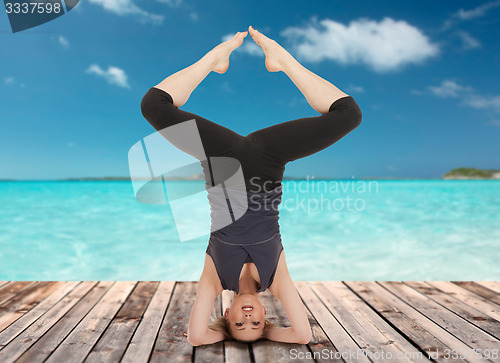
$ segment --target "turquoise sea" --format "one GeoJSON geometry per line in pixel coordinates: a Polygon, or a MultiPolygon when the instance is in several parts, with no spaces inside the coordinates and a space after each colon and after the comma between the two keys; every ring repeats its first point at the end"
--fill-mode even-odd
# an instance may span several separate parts
{"type": "MultiPolygon", "coordinates": [[[[280,217],[281,232],[289,269],[294,280],[500,280],[500,181],[426,180],[285,180],[280,217]]],[[[170,205],[154,205],[137,202],[130,181],[0,181],[0,280],[195,280],[199,278],[203,264],[208,235],[185,242],[180,242],[170,205]]],[[[177,187],[188,189],[200,181],[179,181],[177,187]]]]}

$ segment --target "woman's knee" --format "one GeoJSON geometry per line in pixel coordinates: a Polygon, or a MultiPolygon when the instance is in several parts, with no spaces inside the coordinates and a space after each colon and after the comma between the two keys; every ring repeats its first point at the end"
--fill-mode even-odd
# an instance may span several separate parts
{"type": "Polygon", "coordinates": [[[352,130],[356,128],[360,125],[362,118],[362,112],[359,106],[352,96],[348,96],[340,99],[333,103],[330,109],[329,113],[332,117],[336,116],[340,116],[345,122],[349,124],[349,128],[352,130]]]}

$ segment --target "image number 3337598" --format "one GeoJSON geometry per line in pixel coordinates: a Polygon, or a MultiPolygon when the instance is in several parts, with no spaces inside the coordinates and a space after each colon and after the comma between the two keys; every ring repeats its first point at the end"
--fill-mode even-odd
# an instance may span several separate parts
{"type": "Polygon", "coordinates": [[[21,1],[17,0],[4,0],[5,8],[11,27],[13,33],[21,31],[35,27],[50,21],[63,15],[71,10],[78,4],[79,0],[27,0],[21,1]]]}

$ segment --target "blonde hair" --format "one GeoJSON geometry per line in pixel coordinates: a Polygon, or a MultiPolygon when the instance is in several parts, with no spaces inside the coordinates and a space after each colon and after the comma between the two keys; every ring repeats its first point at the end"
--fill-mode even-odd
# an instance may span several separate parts
{"type": "MultiPolygon", "coordinates": [[[[225,336],[225,340],[233,340],[240,341],[232,336],[231,330],[230,328],[230,324],[228,324],[228,320],[223,316],[216,320],[209,323],[209,329],[221,332],[225,336]]],[[[273,326],[275,327],[276,325],[270,321],[266,319],[263,331],[273,326]]],[[[250,341],[243,341],[247,343],[250,341]]]]}

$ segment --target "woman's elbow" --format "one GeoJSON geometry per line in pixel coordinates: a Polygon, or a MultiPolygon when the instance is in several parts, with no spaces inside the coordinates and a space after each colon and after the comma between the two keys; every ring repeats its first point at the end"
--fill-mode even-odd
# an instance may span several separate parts
{"type": "Polygon", "coordinates": [[[203,344],[200,338],[195,335],[191,334],[188,333],[187,339],[189,343],[193,346],[198,346],[203,345],[203,344]]]}
{"type": "Polygon", "coordinates": [[[312,338],[312,333],[310,329],[297,334],[296,341],[298,344],[308,344],[312,338]]]}

